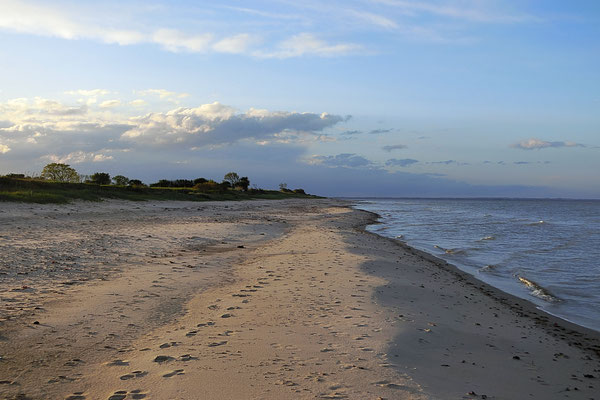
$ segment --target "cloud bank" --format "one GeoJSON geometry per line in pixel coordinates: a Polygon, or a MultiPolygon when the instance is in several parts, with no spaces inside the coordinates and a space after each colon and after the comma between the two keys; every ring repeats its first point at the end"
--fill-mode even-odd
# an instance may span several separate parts
{"type": "Polygon", "coordinates": [[[585,145],[573,142],[567,141],[546,141],[536,138],[530,138],[514,144],[510,147],[514,148],[526,150],[538,150],[546,148],[551,148],[574,147],[585,147],[585,145]]]}

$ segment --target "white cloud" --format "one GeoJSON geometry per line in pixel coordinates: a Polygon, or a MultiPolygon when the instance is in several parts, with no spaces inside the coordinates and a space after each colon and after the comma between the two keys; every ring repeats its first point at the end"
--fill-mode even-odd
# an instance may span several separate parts
{"type": "Polygon", "coordinates": [[[575,147],[586,147],[585,145],[573,142],[567,141],[546,141],[536,138],[529,138],[531,139],[524,140],[518,143],[511,145],[512,148],[527,150],[539,150],[545,148],[575,147]]]}
{"type": "Polygon", "coordinates": [[[178,108],[165,113],[160,112],[150,113],[130,120],[136,126],[123,134],[123,139],[148,144],[178,144],[193,147],[231,143],[245,139],[252,139],[256,141],[273,140],[284,142],[290,142],[295,137],[305,135],[313,135],[343,120],[345,118],[325,113],[321,114],[289,112],[272,112],[265,110],[251,109],[244,113],[237,113],[234,108],[215,102],[210,104],[205,104],[195,108],[178,108]]]}
{"type": "Polygon", "coordinates": [[[12,149],[6,145],[2,144],[0,144],[0,154],[4,154],[9,152],[12,149]]]}
{"type": "Polygon", "coordinates": [[[117,99],[112,99],[114,100],[108,100],[103,102],[98,106],[101,108],[113,108],[118,106],[121,105],[121,101],[117,99]]]}
{"type": "Polygon", "coordinates": [[[113,43],[124,45],[139,43],[144,40],[144,35],[136,31],[113,29],[78,22],[76,18],[72,17],[56,8],[32,2],[9,0],[3,0],[0,6],[0,28],[20,33],[57,37],[65,39],[95,39],[107,43],[113,43]]]}
{"type": "Polygon", "coordinates": [[[307,55],[312,56],[330,57],[347,55],[356,53],[363,48],[360,45],[351,43],[342,43],[332,44],[320,39],[313,34],[309,33],[300,33],[289,38],[279,43],[276,50],[268,52],[255,52],[254,54],[260,57],[271,58],[284,58],[299,57],[307,55]]]}
{"type": "Polygon", "coordinates": [[[109,161],[114,159],[114,156],[106,155],[99,153],[79,151],[75,151],[66,155],[60,156],[61,155],[51,154],[41,157],[55,163],[78,164],[86,162],[100,162],[109,161]]]}
{"type": "Polygon", "coordinates": [[[523,14],[513,14],[491,7],[492,2],[483,2],[479,0],[453,0],[442,2],[406,0],[371,0],[373,2],[395,7],[399,9],[403,14],[411,16],[416,16],[421,13],[425,13],[438,16],[465,20],[475,22],[506,23],[514,23],[530,21],[538,21],[539,18],[523,14]]]}
{"type": "Polygon", "coordinates": [[[221,53],[242,54],[246,53],[250,46],[259,40],[255,37],[244,33],[224,38],[213,44],[213,49],[221,53]]]}
{"type": "Polygon", "coordinates": [[[358,19],[366,22],[373,25],[386,29],[394,29],[398,28],[398,24],[394,21],[384,16],[364,11],[364,10],[359,11],[353,10],[347,10],[348,14],[358,19]]]}
{"type": "Polygon", "coordinates": [[[160,45],[167,50],[174,52],[179,52],[183,51],[192,52],[205,52],[210,49],[210,45],[214,38],[213,35],[208,33],[204,34],[191,35],[174,29],[163,29],[156,30],[152,36],[152,41],[160,45]]]}
{"type": "Polygon", "coordinates": [[[190,96],[188,93],[180,92],[176,92],[170,91],[163,89],[148,89],[144,90],[140,90],[135,92],[142,96],[157,96],[161,99],[173,100],[183,98],[190,96]]]}
{"type": "Polygon", "coordinates": [[[179,107],[166,112],[153,112],[142,115],[128,115],[108,113],[98,108],[72,107],[54,100],[37,98],[11,100],[0,104],[0,139],[2,154],[9,151],[21,160],[39,160],[41,156],[56,162],[78,163],[107,161],[113,159],[111,154],[128,149],[143,153],[165,148],[192,150],[200,150],[221,147],[238,142],[302,146],[310,142],[330,140],[322,131],[348,118],[324,113],[276,112],[253,108],[243,112],[217,102],[190,108],[179,107]]]}
{"type": "Polygon", "coordinates": [[[148,104],[145,100],[141,99],[138,99],[131,101],[129,104],[135,107],[142,107],[147,105],[148,104]]]}
{"type": "Polygon", "coordinates": [[[92,90],[78,89],[80,90],[76,90],[66,91],[65,94],[74,95],[78,95],[88,97],[96,97],[105,96],[111,93],[111,92],[105,89],[90,89],[92,90]]]}

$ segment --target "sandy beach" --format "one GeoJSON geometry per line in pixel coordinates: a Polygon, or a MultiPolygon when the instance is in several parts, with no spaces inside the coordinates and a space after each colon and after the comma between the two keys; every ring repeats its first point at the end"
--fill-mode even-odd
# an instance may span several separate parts
{"type": "Polygon", "coordinates": [[[441,260],[395,241],[364,231],[366,225],[376,222],[376,215],[350,208],[350,203],[334,200],[300,200],[197,203],[107,201],[100,203],[79,202],[63,206],[0,203],[0,296],[0,398],[13,399],[394,399],[600,399],[600,334],[547,315],[528,303],[482,283],[441,260]]]}

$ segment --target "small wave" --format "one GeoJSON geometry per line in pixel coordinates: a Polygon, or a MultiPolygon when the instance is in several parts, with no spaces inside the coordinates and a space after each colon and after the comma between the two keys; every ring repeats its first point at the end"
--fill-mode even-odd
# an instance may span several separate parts
{"type": "Polygon", "coordinates": [[[444,251],[444,253],[449,254],[461,255],[467,253],[467,251],[463,249],[450,249],[444,248],[440,246],[436,245],[434,245],[434,247],[440,250],[444,251]]]}
{"type": "Polygon", "coordinates": [[[517,276],[520,282],[524,284],[527,288],[531,290],[532,294],[537,297],[550,302],[556,302],[561,300],[553,295],[546,289],[541,286],[535,282],[526,278],[519,276],[517,276]]]}
{"type": "Polygon", "coordinates": [[[401,234],[394,237],[397,239],[403,239],[404,237],[405,236],[401,234]]]}
{"type": "Polygon", "coordinates": [[[488,272],[490,271],[494,271],[497,267],[496,265],[485,265],[484,267],[480,268],[480,271],[488,272]]]}
{"type": "Polygon", "coordinates": [[[481,237],[480,241],[485,241],[494,240],[497,238],[494,236],[486,236],[482,238],[481,237]]]}
{"type": "Polygon", "coordinates": [[[543,220],[539,220],[539,221],[527,224],[530,226],[535,226],[547,224],[547,222],[543,220]]]}

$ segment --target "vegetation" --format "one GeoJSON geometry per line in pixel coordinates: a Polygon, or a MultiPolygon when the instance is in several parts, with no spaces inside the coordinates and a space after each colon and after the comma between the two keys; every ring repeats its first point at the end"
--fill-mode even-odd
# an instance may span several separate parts
{"type": "Polygon", "coordinates": [[[50,163],[44,167],[41,174],[41,178],[52,181],[59,182],[80,182],[80,177],[76,170],[72,168],[67,164],[57,163],[50,163]]]}
{"type": "Polygon", "coordinates": [[[185,200],[189,201],[271,199],[281,199],[297,197],[318,197],[308,195],[301,189],[283,191],[267,190],[256,188],[249,189],[250,182],[247,177],[240,177],[235,173],[228,173],[220,183],[210,179],[200,178],[193,180],[180,179],[174,180],[162,180],[148,186],[138,179],[130,179],[122,175],[117,175],[111,178],[109,174],[104,172],[95,173],[84,180],[73,168],[65,164],[53,163],[47,165],[39,178],[26,177],[22,174],[10,174],[0,177],[0,201],[11,201],[41,203],[65,203],[75,200],[99,201],[103,199],[121,199],[138,201],[151,200],[185,200]],[[226,178],[236,178],[234,181],[226,178]]]}

